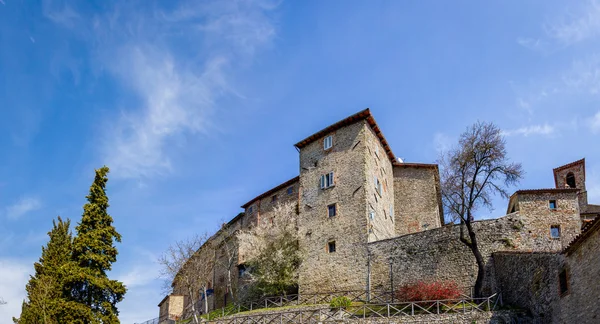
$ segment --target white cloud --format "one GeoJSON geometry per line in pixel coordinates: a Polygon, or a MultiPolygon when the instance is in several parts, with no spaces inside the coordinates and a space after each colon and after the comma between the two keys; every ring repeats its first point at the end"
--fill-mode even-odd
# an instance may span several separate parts
{"type": "Polygon", "coordinates": [[[524,136],[526,137],[532,135],[542,135],[547,136],[555,134],[556,128],[553,126],[546,124],[541,125],[533,125],[522,127],[517,129],[507,130],[503,131],[503,135],[508,136],[524,136]]]}
{"type": "Polygon", "coordinates": [[[440,154],[444,152],[449,150],[452,146],[452,140],[447,134],[437,132],[434,136],[434,140],[433,140],[436,151],[440,154]]]}
{"type": "Polygon", "coordinates": [[[589,126],[593,134],[594,133],[595,134],[600,133],[600,111],[599,111],[590,119],[589,124],[589,126]]]}
{"type": "MultiPolygon", "coordinates": [[[[141,103],[138,107],[127,107],[109,129],[102,150],[105,162],[111,167],[116,177],[141,179],[171,173],[173,166],[169,154],[175,139],[198,134],[206,134],[218,128],[211,120],[217,109],[217,102],[227,95],[238,96],[229,80],[235,76],[234,69],[243,66],[243,62],[250,62],[258,49],[266,46],[275,37],[275,27],[267,13],[278,5],[267,1],[218,2],[193,2],[185,3],[171,12],[154,12],[137,20],[130,17],[125,22],[111,16],[106,25],[114,29],[130,29],[129,37],[109,44],[115,48],[101,58],[110,73],[135,92],[141,103]],[[151,23],[152,35],[145,35],[144,24],[151,23]],[[140,21],[133,28],[128,20],[140,21]]],[[[103,23],[97,23],[96,31],[106,37],[103,23]]]]}
{"type": "Polygon", "coordinates": [[[562,21],[546,24],[545,29],[548,35],[563,45],[569,45],[589,39],[600,35],[600,6],[597,1],[589,1],[583,8],[579,8],[578,13],[573,13],[568,17],[561,19],[562,21]]]}
{"type": "Polygon", "coordinates": [[[0,306],[0,323],[12,323],[12,317],[19,317],[21,310],[22,302],[26,296],[25,286],[29,278],[30,271],[33,271],[32,263],[28,263],[21,261],[9,259],[0,259],[0,296],[7,304],[0,306]]]}
{"type": "Polygon", "coordinates": [[[7,207],[5,212],[8,218],[12,219],[16,219],[21,217],[30,212],[41,208],[41,203],[38,199],[30,197],[26,197],[21,199],[17,202],[11,206],[7,207]]]}

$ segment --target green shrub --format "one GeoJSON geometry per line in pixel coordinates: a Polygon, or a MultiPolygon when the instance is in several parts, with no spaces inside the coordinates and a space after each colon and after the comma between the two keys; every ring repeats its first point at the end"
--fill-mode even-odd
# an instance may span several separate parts
{"type": "Polygon", "coordinates": [[[339,296],[333,298],[330,303],[330,308],[333,309],[343,308],[345,309],[351,306],[353,304],[352,303],[351,299],[345,296],[339,296]]]}

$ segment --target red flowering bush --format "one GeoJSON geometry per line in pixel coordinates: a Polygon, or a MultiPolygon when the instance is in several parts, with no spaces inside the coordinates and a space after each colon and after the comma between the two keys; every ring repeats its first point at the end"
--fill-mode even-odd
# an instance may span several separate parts
{"type": "Polygon", "coordinates": [[[420,281],[413,284],[408,284],[400,287],[395,293],[396,298],[401,301],[411,302],[414,301],[423,301],[437,300],[458,299],[462,293],[455,282],[449,281],[440,281],[425,283],[427,282],[420,281]]]}

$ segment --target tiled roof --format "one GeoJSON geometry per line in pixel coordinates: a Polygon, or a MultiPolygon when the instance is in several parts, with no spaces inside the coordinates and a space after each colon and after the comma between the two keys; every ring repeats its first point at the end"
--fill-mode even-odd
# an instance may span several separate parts
{"type": "Polygon", "coordinates": [[[395,163],[395,156],[372,115],[369,108],[367,108],[338,122],[331,125],[295,144],[296,148],[300,149],[334,131],[362,120],[366,120],[379,139],[387,154],[392,163],[395,163]]]}
{"type": "Polygon", "coordinates": [[[548,193],[564,193],[577,192],[581,189],[573,188],[542,188],[540,189],[530,189],[520,190],[516,191],[513,195],[524,194],[548,193]]]}
{"type": "Polygon", "coordinates": [[[283,188],[293,184],[299,181],[299,176],[297,176],[293,178],[269,190],[258,196],[241,206],[241,208],[246,208],[251,204],[257,200],[261,199],[270,195],[274,193],[283,188]]]}
{"type": "Polygon", "coordinates": [[[569,255],[573,253],[587,238],[600,229],[600,216],[597,216],[593,221],[586,223],[582,230],[582,233],[575,237],[575,238],[568,246],[563,252],[567,255],[569,255]]]}
{"type": "Polygon", "coordinates": [[[411,163],[397,162],[393,163],[394,167],[405,167],[424,168],[432,168],[437,169],[439,165],[435,164],[415,163],[411,163]]]}

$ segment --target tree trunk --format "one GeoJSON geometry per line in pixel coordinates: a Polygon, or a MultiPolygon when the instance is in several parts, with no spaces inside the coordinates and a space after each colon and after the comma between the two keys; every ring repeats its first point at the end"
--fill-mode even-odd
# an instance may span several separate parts
{"type": "Polygon", "coordinates": [[[475,283],[474,290],[474,297],[479,298],[483,297],[482,291],[485,274],[485,267],[483,257],[479,249],[478,244],[477,238],[475,233],[469,224],[467,224],[467,227],[471,241],[471,243],[469,246],[476,260],[477,266],[478,267],[477,276],[475,283]]]}
{"type": "Polygon", "coordinates": [[[206,286],[203,287],[204,297],[204,302],[205,314],[208,314],[208,301],[207,290],[206,286]]]}
{"type": "MultiPolygon", "coordinates": [[[[231,296],[233,302],[235,302],[235,298],[232,287],[231,269],[231,262],[230,264],[227,270],[228,270],[228,284],[229,292],[231,296]]],[[[227,306],[226,304],[225,306],[227,306]]]]}
{"type": "Polygon", "coordinates": [[[195,300],[191,286],[188,290],[190,295],[190,299],[192,311],[194,318],[194,323],[198,324],[199,322],[197,315],[197,313],[195,307],[195,300]]]}

